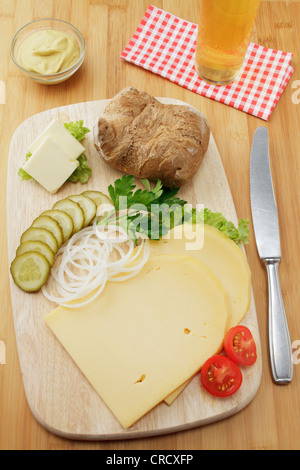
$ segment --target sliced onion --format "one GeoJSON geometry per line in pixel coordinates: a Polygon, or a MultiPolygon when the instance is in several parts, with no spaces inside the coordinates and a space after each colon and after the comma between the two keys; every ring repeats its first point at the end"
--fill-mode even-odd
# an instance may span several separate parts
{"type": "Polygon", "coordinates": [[[51,271],[51,275],[46,285],[41,290],[47,299],[65,307],[74,308],[88,304],[101,294],[107,282],[122,282],[135,276],[139,273],[149,258],[150,254],[150,247],[147,239],[141,239],[138,247],[123,228],[119,226],[102,226],[95,223],[91,226],[87,227],[76,234],[58,252],[55,265],[51,271]]]}

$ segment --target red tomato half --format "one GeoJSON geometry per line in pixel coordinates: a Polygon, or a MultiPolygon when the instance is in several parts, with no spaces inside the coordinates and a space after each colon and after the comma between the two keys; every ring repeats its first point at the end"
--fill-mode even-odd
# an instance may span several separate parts
{"type": "Polygon", "coordinates": [[[216,397],[228,397],[237,392],[241,385],[243,379],[242,374],[239,368],[232,360],[225,356],[219,355],[214,355],[203,365],[201,372],[201,379],[204,389],[212,395],[216,397]]]}
{"type": "Polygon", "coordinates": [[[225,337],[224,342],[224,348],[227,355],[230,358],[239,365],[248,366],[252,365],[256,362],[257,358],[256,344],[250,331],[247,327],[240,325],[229,330],[225,337]]]}

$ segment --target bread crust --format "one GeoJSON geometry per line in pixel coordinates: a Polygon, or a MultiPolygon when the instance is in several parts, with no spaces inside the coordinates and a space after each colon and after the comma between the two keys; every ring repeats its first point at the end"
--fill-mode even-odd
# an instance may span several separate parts
{"type": "Polygon", "coordinates": [[[124,89],[113,98],[100,118],[96,122],[93,130],[94,144],[100,156],[107,164],[116,169],[139,178],[145,178],[155,181],[159,178],[165,187],[178,188],[190,181],[198,170],[208,147],[210,136],[210,131],[208,123],[204,116],[193,108],[186,105],[165,105],[147,93],[139,91],[132,87],[124,89]]]}

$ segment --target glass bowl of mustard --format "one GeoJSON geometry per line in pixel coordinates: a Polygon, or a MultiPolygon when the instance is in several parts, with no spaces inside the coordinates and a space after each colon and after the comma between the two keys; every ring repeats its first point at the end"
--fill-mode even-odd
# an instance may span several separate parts
{"type": "Polygon", "coordinates": [[[56,19],[47,18],[36,20],[25,25],[16,33],[12,40],[10,48],[11,58],[20,71],[29,78],[39,83],[50,85],[58,84],[68,79],[79,69],[83,62],[85,53],[85,42],[83,36],[77,28],[64,20],[56,19]]]}

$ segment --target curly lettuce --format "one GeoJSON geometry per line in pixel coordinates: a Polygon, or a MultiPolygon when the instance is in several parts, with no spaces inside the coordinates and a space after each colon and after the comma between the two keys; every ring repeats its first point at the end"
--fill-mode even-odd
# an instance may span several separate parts
{"type": "Polygon", "coordinates": [[[203,213],[198,213],[194,212],[192,219],[193,223],[202,222],[207,225],[209,225],[217,229],[223,233],[229,238],[237,244],[249,244],[249,219],[240,219],[237,228],[233,222],[227,220],[221,213],[217,212],[213,212],[205,207],[203,213]]]}

